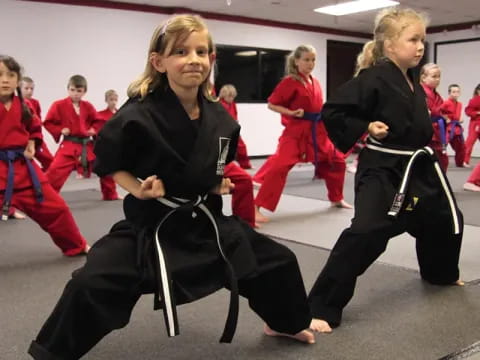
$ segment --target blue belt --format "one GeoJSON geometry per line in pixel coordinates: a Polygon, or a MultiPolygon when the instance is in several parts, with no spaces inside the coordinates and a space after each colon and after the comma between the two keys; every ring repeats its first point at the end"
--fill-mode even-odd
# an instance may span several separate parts
{"type": "Polygon", "coordinates": [[[440,116],[435,116],[431,118],[432,122],[433,123],[437,123],[439,127],[440,133],[440,139],[443,149],[444,150],[445,150],[447,145],[446,130],[446,121],[444,117],[440,116]]]}
{"type": "Polygon", "coordinates": [[[317,169],[319,161],[318,160],[318,149],[317,138],[316,133],[317,125],[321,120],[321,113],[319,112],[315,113],[311,112],[304,112],[302,119],[305,120],[311,121],[312,123],[311,131],[314,150],[314,158],[315,174],[317,174],[317,169]]]}
{"type": "Polygon", "coordinates": [[[449,140],[452,141],[455,135],[455,128],[458,127],[460,128],[461,132],[459,136],[461,136],[462,143],[464,142],[463,131],[463,129],[459,121],[454,120],[450,122],[451,124],[451,130],[449,136],[450,134],[449,140]]]}
{"type": "Polygon", "coordinates": [[[40,203],[44,200],[40,181],[36,172],[30,160],[24,156],[25,148],[0,149],[0,160],[7,162],[8,165],[7,180],[4,197],[2,208],[2,220],[8,220],[8,215],[14,188],[14,169],[13,162],[21,158],[25,160],[33,186],[36,200],[40,203]]]}

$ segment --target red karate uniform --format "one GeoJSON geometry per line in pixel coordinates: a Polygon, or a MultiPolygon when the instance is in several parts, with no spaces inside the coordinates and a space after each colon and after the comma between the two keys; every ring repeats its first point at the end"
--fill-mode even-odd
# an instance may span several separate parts
{"type": "MultiPolygon", "coordinates": [[[[62,135],[61,131],[65,128],[70,129],[69,137],[73,137],[87,141],[92,136],[87,133],[88,129],[93,129],[96,135],[104,122],[98,119],[96,110],[88,101],[80,101],[80,110],[79,114],[76,113],[71,99],[69,97],[54,102],[50,108],[44,121],[44,126],[51,134],[56,142],[59,142],[62,135]]],[[[80,160],[83,149],[83,145],[64,137],[63,143],[62,141],[47,172],[48,179],[54,189],[59,191],[67,179],[70,174],[76,167],[80,160]]],[[[86,144],[86,156],[88,164],[88,173],[91,169],[95,157],[93,150],[93,139],[86,144]]]]}
{"type": "MultiPolygon", "coordinates": [[[[243,169],[251,169],[252,167],[249,159],[246,145],[240,135],[238,141],[236,157],[236,160],[243,169]]],[[[238,115],[236,106],[235,102],[229,103],[224,100],[225,99],[220,99],[220,102],[231,116],[238,121],[238,115]]]]}
{"type": "MultiPolygon", "coordinates": [[[[281,121],[285,128],[280,138],[276,152],[259,171],[253,178],[262,184],[255,200],[256,205],[272,211],[276,209],[290,169],[298,162],[314,162],[315,158],[311,121],[282,114],[281,121]]],[[[343,200],[343,189],[346,167],[344,154],[337,150],[329,139],[322,121],[317,123],[316,135],[318,161],[315,176],[319,178],[324,178],[327,186],[329,201],[336,202],[343,200]]],[[[323,98],[319,82],[313,77],[303,78],[303,82],[288,76],[283,79],[276,87],[268,99],[269,103],[282,106],[291,110],[302,109],[306,112],[313,113],[320,113],[323,105],[323,98]]]]}
{"type": "MultiPolygon", "coordinates": [[[[45,175],[34,161],[31,162],[35,172],[39,180],[44,198],[42,202],[37,202],[31,178],[24,158],[18,158],[13,162],[14,174],[14,190],[11,202],[12,206],[21,210],[40,225],[42,229],[49,233],[52,239],[65,255],[70,256],[83,252],[86,246],[86,241],[82,236],[65,201],[52,188],[45,175]]],[[[10,150],[16,148],[26,148],[28,141],[33,139],[38,143],[42,142],[41,125],[40,119],[34,113],[33,107],[31,110],[33,114],[31,124],[27,128],[22,122],[22,111],[20,99],[16,95],[12,101],[11,107],[7,110],[2,102],[0,105],[0,150],[10,150]]],[[[8,163],[0,160],[0,203],[3,203],[7,183],[8,163]]]]}
{"type": "Polygon", "coordinates": [[[463,136],[463,128],[460,123],[461,117],[462,103],[449,98],[444,101],[441,107],[441,112],[443,116],[447,117],[450,121],[447,126],[447,140],[455,152],[455,162],[457,167],[463,167],[465,156],[465,144],[463,136]]]}
{"type": "MultiPolygon", "coordinates": [[[[448,167],[448,157],[446,153],[445,149],[441,141],[440,128],[437,123],[433,122],[432,125],[434,130],[432,139],[429,145],[435,152],[439,160],[440,165],[442,169],[446,172],[448,167]]],[[[432,117],[442,116],[441,109],[443,102],[442,98],[436,91],[425,84],[421,84],[426,94],[426,98],[427,106],[430,112],[430,116],[432,117]]]]}
{"type": "Polygon", "coordinates": [[[231,162],[225,166],[223,176],[230,179],[235,186],[232,192],[232,213],[246,222],[254,228],[255,222],[255,213],[252,178],[248,173],[234,162],[231,162]]]}
{"type": "MultiPolygon", "coordinates": [[[[39,161],[42,166],[42,169],[45,173],[48,169],[48,168],[53,160],[53,156],[49,150],[45,142],[42,141],[41,145],[36,148],[35,159],[39,161]]],[[[31,104],[34,111],[40,120],[41,118],[41,109],[39,101],[33,98],[28,99],[28,101],[31,104]]]]}
{"type": "Polygon", "coordinates": [[[480,95],[476,95],[470,100],[468,105],[465,109],[465,113],[470,117],[470,121],[468,129],[468,133],[467,138],[465,142],[465,157],[464,162],[468,164],[470,160],[473,147],[477,139],[480,140],[480,95]]]}
{"type": "MultiPolygon", "coordinates": [[[[118,194],[116,190],[116,185],[114,180],[112,176],[105,176],[100,178],[100,183],[102,194],[102,198],[107,201],[110,200],[116,200],[119,198],[118,194]]],[[[104,126],[104,125],[114,114],[112,111],[107,108],[107,109],[98,112],[97,117],[102,123],[98,131],[104,126]]]]}

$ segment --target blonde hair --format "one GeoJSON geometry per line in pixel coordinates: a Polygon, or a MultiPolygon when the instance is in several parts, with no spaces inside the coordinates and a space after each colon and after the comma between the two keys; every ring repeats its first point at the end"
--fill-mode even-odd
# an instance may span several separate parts
{"type": "Polygon", "coordinates": [[[219,98],[224,98],[230,95],[231,96],[232,96],[235,98],[237,95],[237,91],[234,85],[230,84],[225,84],[227,85],[222,86],[219,92],[219,98]]]}
{"type": "MultiPolygon", "coordinates": [[[[129,85],[127,91],[128,97],[134,97],[139,96],[144,99],[148,92],[166,84],[167,83],[166,74],[161,74],[155,69],[151,63],[150,58],[153,53],[157,53],[164,56],[170,56],[175,44],[185,41],[192,32],[196,31],[198,32],[208,30],[206,25],[202,18],[197,15],[183,14],[173,16],[156,28],[152,36],[147,56],[147,62],[143,74],[129,85]]],[[[209,82],[211,69],[204,82],[200,85],[202,93],[209,99],[213,100],[211,94],[212,86],[209,82]]],[[[209,55],[215,52],[215,48],[210,34],[208,32],[208,53],[209,55]]]]}
{"type": "Polygon", "coordinates": [[[432,70],[436,69],[440,70],[440,66],[434,63],[428,63],[424,65],[423,65],[420,72],[420,81],[423,82],[424,77],[428,76],[428,73],[432,70]]]}
{"type": "Polygon", "coordinates": [[[402,9],[398,8],[388,8],[379,12],[375,19],[374,25],[373,40],[367,42],[364,46],[361,53],[358,55],[355,76],[362,70],[372,66],[385,57],[384,52],[384,44],[385,40],[395,40],[400,36],[404,29],[413,23],[419,22],[427,26],[428,22],[428,18],[423,14],[412,9],[406,8],[402,9]]]}
{"type": "Polygon", "coordinates": [[[299,45],[293,52],[289,54],[286,60],[286,66],[285,70],[286,76],[290,76],[296,80],[303,81],[298,71],[297,66],[294,61],[300,59],[303,53],[307,52],[312,53],[317,53],[314,47],[310,45],[299,45]]]}
{"type": "Polygon", "coordinates": [[[105,101],[107,101],[109,97],[113,96],[117,96],[118,98],[118,94],[115,90],[111,89],[105,92],[105,101]]]}

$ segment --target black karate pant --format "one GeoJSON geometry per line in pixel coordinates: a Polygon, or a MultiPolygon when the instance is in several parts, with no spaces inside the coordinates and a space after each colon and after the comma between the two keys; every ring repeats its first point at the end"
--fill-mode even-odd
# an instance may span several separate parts
{"type": "Polygon", "coordinates": [[[353,296],[357,277],[364,273],[367,269],[385,250],[390,238],[406,232],[416,238],[416,249],[421,277],[432,284],[445,285],[454,283],[459,277],[458,264],[463,232],[463,218],[461,212],[457,210],[460,226],[460,234],[454,235],[451,214],[447,199],[433,170],[431,164],[425,164],[423,170],[414,172],[403,208],[398,218],[394,219],[387,215],[398,187],[398,176],[392,178],[392,174],[380,171],[361,174],[356,178],[355,214],[350,227],[343,231],[336,243],[325,265],[309,294],[309,300],[313,317],[325,320],[333,327],[340,325],[343,309],[353,296]]]}
{"type": "MultiPolygon", "coordinates": [[[[79,359],[106,335],[113,330],[123,327],[127,324],[134,306],[142,294],[153,292],[154,279],[152,274],[144,274],[145,270],[138,267],[138,246],[135,234],[131,231],[114,231],[100,240],[90,249],[85,266],[74,272],[53,312],[30,347],[29,352],[36,360],[79,359]]],[[[248,236],[258,265],[255,273],[238,282],[240,294],[248,299],[250,307],[273,329],[283,333],[294,334],[309,327],[312,319],[302,278],[295,255],[287,248],[254,231],[245,223],[245,229],[250,232],[248,236]]],[[[159,314],[158,321],[163,321],[163,314],[159,314]]]]}

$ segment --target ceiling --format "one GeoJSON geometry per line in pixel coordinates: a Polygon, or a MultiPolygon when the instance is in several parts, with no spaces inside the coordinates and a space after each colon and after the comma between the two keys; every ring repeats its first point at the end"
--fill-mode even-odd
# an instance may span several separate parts
{"type": "MultiPolygon", "coordinates": [[[[242,16],[252,18],[315,26],[355,32],[371,33],[373,29],[373,21],[377,10],[337,17],[316,13],[313,9],[324,6],[347,1],[348,0],[109,0],[117,2],[164,7],[188,8],[201,12],[207,12],[235,16],[242,16]],[[226,1],[231,2],[229,6],[226,1]]],[[[402,6],[410,7],[427,13],[431,19],[430,26],[438,26],[452,24],[476,22],[480,23],[480,0],[399,0],[402,6]]]]}

